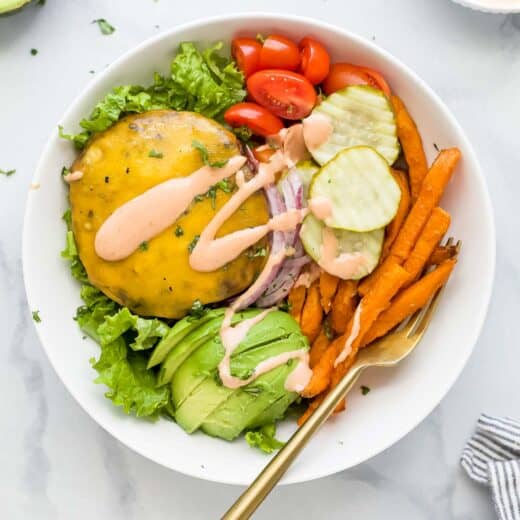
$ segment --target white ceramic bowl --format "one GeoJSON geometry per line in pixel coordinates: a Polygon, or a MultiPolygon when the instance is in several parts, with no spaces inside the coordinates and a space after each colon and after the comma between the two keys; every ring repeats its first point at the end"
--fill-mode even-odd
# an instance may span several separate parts
{"type": "MultiPolygon", "coordinates": [[[[453,215],[452,234],[465,242],[461,259],[429,331],[417,352],[397,369],[372,370],[362,379],[373,391],[364,398],[356,388],[349,398],[348,411],[327,423],[284,478],[285,483],[302,482],[331,474],[359,464],[395,443],[427,416],[449,390],[469,358],[484,320],[491,291],[494,271],[495,247],[492,212],[486,186],[473,150],[459,125],[441,101],[422,80],[393,57],[370,42],[342,29],[309,19],[279,14],[241,14],[199,21],[180,26],[145,42],[121,57],[90,83],[60,121],[69,132],[113,86],[123,83],[147,83],[155,70],[166,72],[178,42],[189,40],[205,43],[218,39],[229,40],[238,33],[247,34],[282,32],[297,40],[305,35],[314,35],[326,45],[334,59],[364,64],[382,72],[393,88],[406,102],[420,127],[429,159],[435,157],[434,142],[442,147],[459,146],[464,158],[442,203],[453,215]]],[[[37,168],[34,180],[41,188],[30,192],[25,219],[23,262],[28,301],[31,309],[39,309],[42,317],[37,330],[49,359],[65,386],[89,415],[116,438],[140,454],[167,467],[192,476],[225,483],[248,484],[266,463],[267,457],[248,447],[243,440],[230,443],[198,434],[188,436],[174,423],[164,420],[153,423],[128,417],[103,396],[105,388],[92,382],[95,376],[88,359],[98,355],[99,349],[94,342],[82,339],[82,335],[72,317],[80,302],[79,289],[59,255],[64,243],[65,228],[60,218],[67,205],[67,192],[60,175],[61,167],[73,160],[75,152],[69,143],[58,138],[54,127],[37,168]]],[[[279,428],[282,436],[288,436],[294,427],[294,422],[287,422],[279,428]]]]}
{"type": "Polygon", "coordinates": [[[520,13],[520,0],[453,0],[454,2],[466,7],[483,12],[499,14],[500,13],[504,14],[509,13],[520,13]]]}

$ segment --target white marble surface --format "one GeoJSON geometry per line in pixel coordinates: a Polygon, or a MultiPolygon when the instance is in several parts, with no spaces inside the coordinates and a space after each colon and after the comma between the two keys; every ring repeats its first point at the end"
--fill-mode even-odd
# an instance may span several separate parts
{"type": "Polygon", "coordinates": [[[167,518],[198,519],[217,518],[240,489],[194,480],[158,466],[131,452],[99,428],[73,401],[52,370],[37,339],[25,301],[21,268],[21,233],[26,194],[41,149],[63,111],[91,78],[90,70],[99,71],[126,50],[162,29],[202,16],[257,9],[288,12],[317,17],[341,25],[375,41],[415,70],[438,92],[465,128],[482,162],[496,212],[498,243],[497,277],[489,316],[474,353],[458,382],[431,416],[393,448],[355,469],[311,483],[279,488],[257,514],[257,518],[465,519],[486,519],[495,517],[487,490],[469,481],[458,466],[459,453],[481,411],[520,417],[518,374],[519,355],[514,331],[520,306],[520,244],[515,226],[520,216],[517,197],[520,192],[518,126],[520,115],[520,16],[485,15],[456,6],[448,0],[265,0],[260,4],[236,0],[176,2],[165,0],[48,0],[44,7],[31,7],[13,17],[0,19],[0,169],[17,168],[17,174],[9,178],[0,177],[0,329],[3,335],[0,352],[0,393],[3,397],[0,418],[0,517],[7,519],[158,519],[167,518]],[[112,36],[102,36],[91,20],[104,17],[118,28],[112,36]],[[31,47],[39,49],[36,57],[30,54],[31,47]]]}

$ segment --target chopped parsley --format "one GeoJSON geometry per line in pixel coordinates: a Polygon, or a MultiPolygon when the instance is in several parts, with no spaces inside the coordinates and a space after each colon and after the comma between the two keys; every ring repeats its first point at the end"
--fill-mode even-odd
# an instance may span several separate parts
{"type": "Polygon", "coordinates": [[[230,183],[228,179],[223,179],[211,187],[206,194],[207,197],[211,199],[211,205],[214,210],[216,206],[216,198],[217,190],[221,189],[220,190],[226,193],[230,193],[233,191],[233,187],[230,183]]]}
{"type": "Polygon", "coordinates": [[[332,329],[328,320],[325,320],[324,325],[324,332],[327,338],[327,339],[332,340],[334,337],[334,333],[332,329]]]}
{"type": "Polygon", "coordinates": [[[0,175],[4,175],[8,177],[16,173],[16,169],[6,170],[0,169],[0,175]]]}
{"type": "Polygon", "coordinates": [[[189,314],[192,317],[197,319],[202,317],[207,311],[207,310],[199,299],[197,299],[193,301],[189,314]]]}
{"type": "Polygon", "coordinates": [[[232,129],[233,133],[238,137],[238,139],[246,143],[247,143],[251,140],[252,136],[252,132],[248,127],[244,126],[240,126],[232,129]]]}
{"type": "Polygon", "coordinates": [[[176,237],[180,237],[184,235],[184,231],[181,226],[177,225],[174,231],[174,233],[176,237]]]}
{"type": "Polygon", "coordinates": [[[34,322],[39,323],[42,321],[40,316],[39,314],[39,310],[35,310],[37,311],[32,311],[32,317],[34,321],[34,322]]]}
{"type": "Polygon", "coordinates": [[[363,385],[360,387],[362,395],[367,395],[370,391],[371,389],[368,387],[364,385],[363,385]]]}
{"type": "Polygon", "coordinates": [[[110,178],[109,176],[105,176],[104,178],[104,182],[108,184],[110,182],[110,178]]]}
{"type": "Polygon", "coordinates": [[[440,152],[439,145],[438,147],[437,143],[434,142],[433,145],[436,151],[439,152],[440,152]]]}
{"type": "Polygon", "coordinates": [[[259,257],[264,257],[267,255],[267,251],[266,247],[261,246],[257,246],[253,249],[254,248],[249,248],[246,253],[247,258],[251,259],[259,257]]]}
{"type": "Polygon", "coordinates": [[[92,24],[97,23],[98,26],[100,30],[103,35],[108,35],[112,34],[115,30],[115,26],[114,28],[107,20],[103,18],[99,18],[92,21],[92,24]]]}
{"type": "Polygon", "coordinates": [[[33,57],[34,56],[38,54],[38,50],[34,48],[33,47],[30,51],[30,53],[33,57]]]}
{"type": "Polygon", "coordinates": [[[139,246],[139,249],[142,251],[147,251],[149,247],[149,245],[147,241],[143,241],[139,246]]]}
{"type": "Polygon", "coordinates": [[[204,144],[196,140],[192,140],[192,146],[198,150],[201,159],[205,166],[206,165],[215,168],[221,168],[227,164],[228,160],[224,160],[211,162],[209,160],[209,154],[207,149],[204,144]]]}
{"type": "Polygon", "coordinates": [[[164,156],[162,152],[159,152],[154,149],[153,149],[149,151],[148,156],[152,158],[162,159],[164,156]]]}
{"type": "Polygon", "coordinates": [[[188,246],[188,251],[191,253],[193,251],[197,244],[200,238],[200,235],[195,235],[191,242],[190,242],[188,246]]]}
{"type": "Polygon", "coordinates": [[[43,8],[44,4],[45,6],[46,0],[38,0],[37,4],[38,6],[42,6],[43,8]]]}
{"type": "Polygon", "coordinates": [[[61,172],[61,174],[63,177],[71,173],[71,169],[65,166],[63,166],[61,172]]]}

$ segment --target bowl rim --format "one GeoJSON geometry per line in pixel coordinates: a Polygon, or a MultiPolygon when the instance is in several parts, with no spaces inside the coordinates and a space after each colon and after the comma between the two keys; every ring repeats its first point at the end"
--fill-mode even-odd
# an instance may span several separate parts
{"type": "MultiPolygon", "coordinates": [[[[482,303],[479,314],[474,317],[476,325],[466,341],[472,345],[466,357],[460,360],[451,380],[447,381],[439,399],[431,406],[426,406],[415,418],[412,425],[390,439],[385,445],[372,449],[360,459],[346,465],[339,462],[334,467],[324,466],[321,471],[308,472],[302,471],[286,478],[279,484],[284,485],[306,482],[332,475],[367,461],[391,447],[421,424],[441,402],[457,380],[472,354],[483,327],[489,306],[494,283],[496,262],[496,235],[493,210],[489,193],[481,167],[474,149],[462,128],[451,112],[441,99],[425,81],[397,58],[365,37],[336,25],[304,16],[264,11],[252,12],[235,12],[230,14],[199,18],[170,28],[141,42],[127,50],[91,81],[78,93],[60,118],[60,122],[67,119],[81,99],[97,87],[107,74],[131,57],[162,40],[170,38],[177,33],[187,31],[209,24],[254,19],[267,22],[305,23],[314,26],[317,31],[325,31],[348,37],[356,44],[368,47],[398,70],[406,72],[424,91],[441,112],[443,118],[456,130],[471,156],[476,167],[471,178],[478,181],[482,191],[484,204],[480,209],[484,215],[491,247],[486,251],[490,274],[483,286],[482,303]]],[[[146,453],[140,448],[120,439],[112,425],[100,421],[98,416],[83,403],[80,397],[61,377],[43,339],[43,332],[33,324],[47,358],[61,382],[79,405],[95,422],[116,439],[134,452],[162,466],[188,476],[219,483],[234,485],[247,485],[248,483],[231,477],[218,479],[196,470],[174,468],[156,456],[146,453]]],[[[27,253],[29,232],[29,218],[33,202],[29,192],[24,215],[22,246],[22,267],[27,303],[31,309],[31,288],[27,281],[30,263],[27,253]]],[[[41,153],[31,182],[38,183],[45,157],[52,151],[56,137],[55,132],[51,132],[41,153]]]]}
{"type": "Polygon", "coordinates": [[[484,13],[497,14],[509,14],[520,13],[520,1],[516,7],[496,7],[488,4],[479,0],[451,0],[455,3],[467,8],[484,13]]]}

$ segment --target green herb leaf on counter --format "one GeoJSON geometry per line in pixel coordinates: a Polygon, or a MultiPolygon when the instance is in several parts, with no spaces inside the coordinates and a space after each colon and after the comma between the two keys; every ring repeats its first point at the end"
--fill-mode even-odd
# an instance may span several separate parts
{"type": "Polygon", "coordinates": [[[33,47],[30,51],[30,53],[33,57],[34,56],[38,54],[38,50],[34,48],[33,47]]]}
{"type": "Polygon", "coordinates": [[[368,387],[363,385],[360,387],[362,395],[367,395],[370,391],[371,389],[368,387]]]}
{"type": "Polygon", "coordinates": [[[40,316],[39,314],[39,310],[35,310],[37,311],[32,311],[32,317],[34,322],[39,323],[42,321],[40,316]]]}
{"type": "Polygon", "coordinates": [[[115,27],[114,27],[108,22],[104,18],[100,18],[95,20],[94,21],[93,19],[92,24],[97,23],[98,26],[100,30],[103,35],[108,35],[112,34],[115,30],[115,27]]]}
{"type": "Polygon", "coordinates": [[[162,152],[159,152],[154,149],[153,149],[149,151],[148,156],[152,158],[162,159],[164,156],[162,152]]]}
{"type": "Polygon", "coordinates": [[[280,441],[275,438],[276,432],[276,428],[275,424],[268,424],[257,429],[246,432],[245,437],[246,441],[252,448],[256,448],[268,454],[283,447],[286,444],[280,441]]]}
{"type": "Polygon", "coordinates": [[[79,148],[83,148],[91,136],[108,128],[128,113],[140,113],[151,110],[162,109],[185,110],[198,112],[208,117],[217,117],[229,107],[245,98],[244,79],[233,62],[218,55],[222,44],[217,44],[203,53],[199,52],[193,43],[184,42],[180,45],[179,50],[171,64],[171,73],[167,77],[155,72],[153,84],[147,87],[131,85],[124,85],[116,87],[100,101],[96,105],[89,116],[79,123],[83,131],[77,134],[67,134],[60,127],[60,137],[70,140],[79,148]]]}
{"type": "Polygon", "coordinates": [[[6,170],[0,169],[0,175],[4,175],[7,177],[8,177],[15,174],[16,173],[16,169],[6,170]]]}

